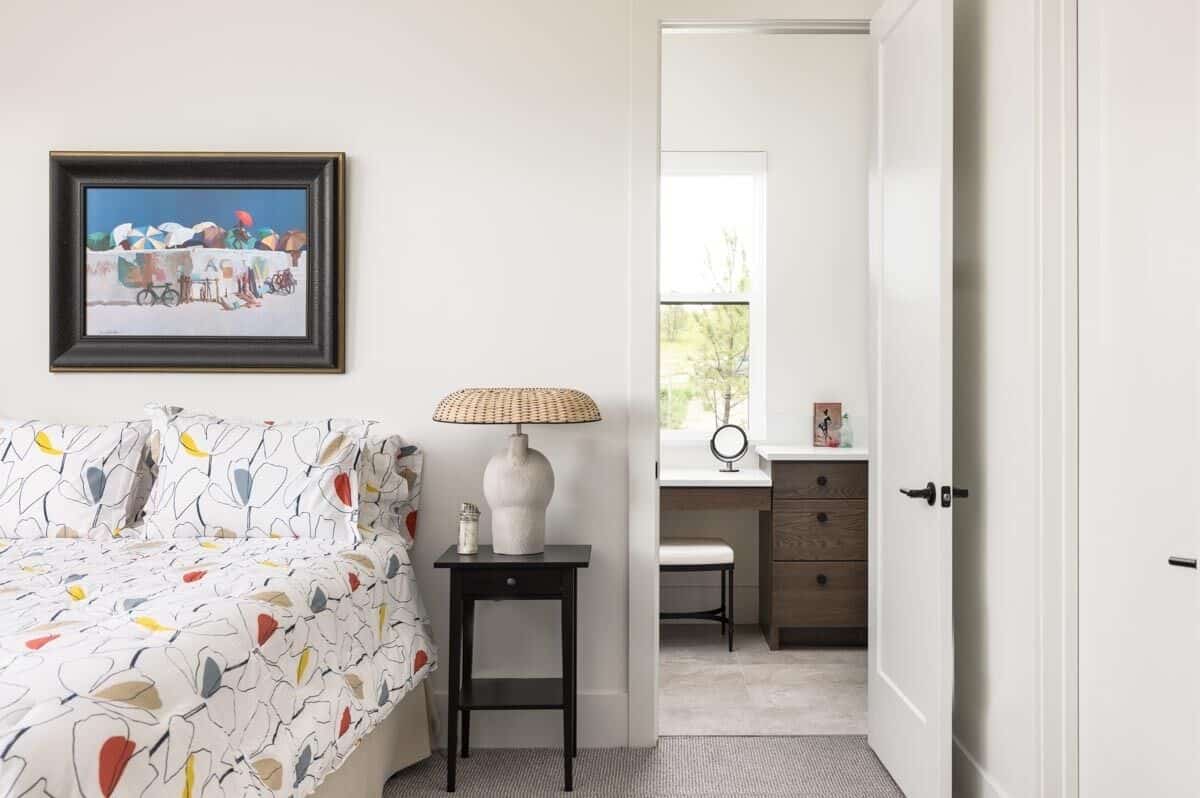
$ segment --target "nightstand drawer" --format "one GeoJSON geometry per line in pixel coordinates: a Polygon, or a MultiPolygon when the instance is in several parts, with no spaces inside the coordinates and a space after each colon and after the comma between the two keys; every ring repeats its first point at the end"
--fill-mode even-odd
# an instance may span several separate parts
{"type": "Polygon", "coordinates": [[[868,473],[867,462],[779,462],[772,465],[773,499],[777,501],[781,499],[866,499],[868,495],[867,489],[868,473]]]}
{"type": "Polygon", "coordinates": [[[772,556],[775,561],[851,561],[867,559],[867,500],[776,500],[772,518],[773,528],[772,556]]]}
{"type": "Polygon", "coordinates": [[[467,570],[462,571],[463,593],[475,597],[516,598],[528,598],[541,596],[558,597],[563,593],[563,571],[556,569],[538,570],[512,569],[510,570],[490,570],[474,572],[467,570]]]}

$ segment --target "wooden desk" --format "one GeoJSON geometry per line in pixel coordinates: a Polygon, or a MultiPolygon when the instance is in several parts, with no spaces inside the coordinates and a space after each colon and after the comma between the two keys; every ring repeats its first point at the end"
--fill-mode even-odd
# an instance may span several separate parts
{"type": "Polygon", "coordinates": [[[861,449],[814,449],[807,447],[768,446],[757,449],[765,470],[750,468],[730,474],[716,469],[664,469],[660,475],[660,510],[669,511],[749,510],[759,512],[759,617],[769,648],[779,649],[781,629],[789,629],[807,643],[866,643],[867,606],[867,453],[861,449]]]}

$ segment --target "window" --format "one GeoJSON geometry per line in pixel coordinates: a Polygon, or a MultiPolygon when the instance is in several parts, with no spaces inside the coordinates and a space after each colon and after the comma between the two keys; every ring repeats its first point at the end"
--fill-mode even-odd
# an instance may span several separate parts
{"type": "Polygon", "coordinates": [[[716,427],[728,422],[744,427],[753,438],[763,436],[761,334],[766,153],[760,152],[663,152],[660,199],[660,430],[664,439],[707,439],[716,427]]]}

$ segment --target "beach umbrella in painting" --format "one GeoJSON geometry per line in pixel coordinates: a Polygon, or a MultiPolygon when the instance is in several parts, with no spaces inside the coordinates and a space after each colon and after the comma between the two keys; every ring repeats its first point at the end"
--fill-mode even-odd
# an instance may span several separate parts
{"type": "Polygon", "coordinates": [[[164,239],[166,247],[179,247],[191,241],[194,236],[193,228],[173,222],[165,222],[158,225],[158,229],[164,234],[164,239]]]}
{"type": "Polygon", "coordinates": [[[126,242],[133,227],[132,223],[124,223],[116,227],[112,230],[111,235],[114,247],[121,246],[126,249],[130,248],[126,242]]]}
{"type": "Polygon", "coordinates": [[[125,242],[129,250],[155,250],[165,248],[165,235],[157,228],[152,225],[144,227],[132,228],[125,242]]]}
{"type": "Polygon", "coordinates": [[[282,251],[297,252],[303,250],[307,245],[307,237],[305,233],[297,230],[290,230],[280,236],[276,244],[276,249],[282,251]]]}
{"type": "Polygon", "coordinates": [[[86,246],[89,250],[96,251],[105,251],[113,249],[114,245],[111,233],[105,232],[94,232],[87,235],[86,240],[86,246]]]}
{"type": "Polygon", "coordinates": [[[254,248],[256,242],[251,234],[242,226],[232,228],[226,232],[224,239],[225,247],[231,249],[250,249],[254,248]]]}
{"type": "Polygon", "coordinates": [[[256,229],[253,235],[256,241],[255,248],[262,250],[276,250],[279,239],[279,236],[273,229],[264,227],[256,229]]]}
{"type": "Polygon", "coordinates": [[[244,210],[236,210],[234,214],[239,226],[247,228],[253,226],[254,222],[252,215],[248,212],[244,210]]]}
{"type": "Polygon", "coordinates": [[[278,251],[284,251],[289,252],[292,256],[293,266],[298,265],[300,254],[307,246],[307,237],[305,233],[297,230],[290,230],[280,236],[274,248],[278,251]]]}
{"type": "Polygon", "coordinates": [[[192,229],[194,236],[204,247],[213,248],[223,248],[224,244],[225,230],[211,221],[206,221],[194,225],[192,229]]]}

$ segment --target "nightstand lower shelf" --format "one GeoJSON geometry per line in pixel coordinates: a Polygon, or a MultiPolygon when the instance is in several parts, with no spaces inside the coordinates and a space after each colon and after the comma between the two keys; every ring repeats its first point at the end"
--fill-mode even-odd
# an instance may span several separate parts
{"type": "Polygon", "coordinates": [[[524,710],[561,710],[565,708],[563,697],[563,678],[475,678],[465,683],[459,704],[459,710],[517,709],[524,710]]]}

